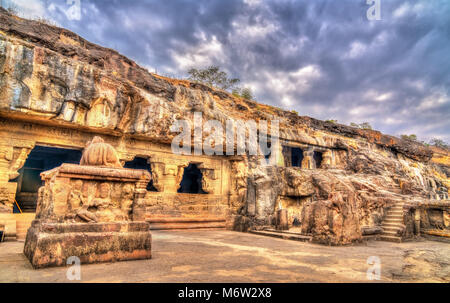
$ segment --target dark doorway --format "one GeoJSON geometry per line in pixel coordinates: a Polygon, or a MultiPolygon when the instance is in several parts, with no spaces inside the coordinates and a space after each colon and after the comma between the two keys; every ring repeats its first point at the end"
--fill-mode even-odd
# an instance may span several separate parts
{"type": "Polygon", "coordinates": [[[291,148],[291,152],[292,166],[295,167],[301,167],[301,165],[303,158],[303,150],[299,148],[291,148]]]}
{"type": "MultiPolygon", "coordinates": [[[[37,195],[38,190],[42,185],[40,174],[41,173],[59,166],[63,163],[73,163],[78,164],[81,158],[82,152],[78,150],[41,146],[36,146],[30,153],[25,163],[23,168],[19,170],[20,175],[11,182],[17,182],[16,200],[23,212],[32,212],[36,211],[37,195]]],[[[15,206],[14,212],[18,212],[18,210],[15,206]]]]}
{"type": "Polygon", "coordinates": [[[314,151],[313,157],[315,161],[316,167],[316,168],[320,168],[322,161],[323,157],[322,156],[323,153],[322,152],[314,151]]]}
{"type": "Polygon", "coordinates": [[[207,193],[202,190],[202,174],[200,170],[197,166],[198,165],[190,163],[184,170],[182,180],[180,184],[180,188],[178,189],[178,193],[185,193],[202,194],[207,193]]]}
{"type": "MultiPolygon", "coordinates": [[[[125,162],[124,167],[125,168],[137,169],[141,169],[149,171],[151,174],[151,167],[147,159],[139,157],[135,157],[132,161],[125,162]]],[[[153,186],[153,180],[151,180],[147,185],[146,189],[149,191],[155,191],[156,193],[157,189],[153,186]]]]}

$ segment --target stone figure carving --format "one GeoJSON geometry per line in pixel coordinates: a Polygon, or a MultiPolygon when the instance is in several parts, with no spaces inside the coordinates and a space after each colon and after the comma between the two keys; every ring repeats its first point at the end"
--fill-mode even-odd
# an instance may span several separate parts
{"type": "Polygon", "coordinates": [[[70,193],[68,202],[71,211],[78,210],[84,203],[83,204],[83,199],[82,188],[83,184],[82,180],[75,180],[73,183],[72,189],[70,193]]]}
{"type": "Polygon", "coordinates": [[[213,187],[211,183],[211,180],[207,174],[203,174],[202,181],[201,179],[202,185],[202,190],[207,193],[213,194],[213,187]]]}
{"type": "Polygon", "coordinates": [[[184,170],[186,166],[182,165],[180,167],[179,165],[177,169],[176,180],[176,184],[180,184],[182,180],[184,172],[184,170]]]}
{"type": "Polygon", "coordinates": [[[150,163],[152,175],[153,185],[159,193],[164,191],[164,184],[163,184],[161,179],[162,173],[164,169],[164,164],[162,163],[156,163],[152,162],[150,163]]]}
{"type": "Polygon", "coordinates": [[[237,161],[232,163],[232,170],[235,177],[235,181],[234,188],[238,196],[238,201],[239,203],[243,203],[245,199],[247,191],[247,177],[245,163],[241,161],[237,161]]]}
{"type": "Polygon", "coordinates": [[[83,153],[80,163],[80,165],[100,166],[113,167],[121,168],[123,166],[120,163],[117,153],[113,147],[109,144],[104,142],[102,138],[98,136],[95,136],[92,141],[88,142],[88,143],[83,153]]]}
{"type": "Polygon", "coordinates": [[[121,204],[120,203],[121,210],[121,214],[122,218],[120,219],[128,219],[130,214],[132,210],[132,206],[134,197],[134,187],[132,184],[128,183],[122,187],[121,204]]]}
{"type": "Polygon", "coordinates": [[[113,221],[115,216],[112,210],[112,204],[110,196],[111,194],[111,188],[110,184],[105,182],[99,185],[99,192],[98,197],[93,199],[91,205],[96,208],[96,216],[99,220],[104,222],[113,221]]]}

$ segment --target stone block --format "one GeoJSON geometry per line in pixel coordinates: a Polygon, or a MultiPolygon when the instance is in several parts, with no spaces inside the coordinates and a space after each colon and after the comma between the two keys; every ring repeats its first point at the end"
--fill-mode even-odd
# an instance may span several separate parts
{"type": "Polygon", "coordinates": [[[31,263],[34,268],[41,268],[55,266],[62,266],[66,265],[67,259],[72,256],[78,257],[81,263],[111,262],[128,260],[151,259],[151,236],[149,223],[143,222],[85,223],[46,223],[39,220],[34,220],[31,227],[28,230],[24,249],[24,253],[31,263]]]}

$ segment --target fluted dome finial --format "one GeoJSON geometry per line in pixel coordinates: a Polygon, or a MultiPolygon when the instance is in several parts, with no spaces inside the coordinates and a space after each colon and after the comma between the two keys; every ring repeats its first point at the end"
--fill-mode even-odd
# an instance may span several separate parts
{"type": "Polygon", "coordinates": [[[82,159],[81,157],[80,165],[96,166],[117,167],[123,167],[120,163],[119,158],[116,151],[113,146],[105,142],[101,137],[95,136],[87,145],[83,152],[82,159]]]}

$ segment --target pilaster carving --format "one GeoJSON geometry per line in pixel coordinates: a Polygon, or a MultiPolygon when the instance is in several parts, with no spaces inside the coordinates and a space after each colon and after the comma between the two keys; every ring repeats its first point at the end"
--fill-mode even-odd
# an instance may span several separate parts
{"type": "Polygon", "coordinates": [[[231,166],[232,172],[232,188],[235,193],[238,197],[238,203],[242,204],[245,200],[245,198],[247,194],[247,169],[246,165],[244,161],[233,161],[231,166]]]}
{"type": "Polygon", "coordinates": [[[152,175],[153,185],[157,190],[159,192],[164,192],[164,186],[162,178],[164,172],[164,168],[165,164],[160,162],[151,162],[150,160],[151,171],[152,175]]]}
{"type": "Polygon", "coordinates": [[[21,147],[17,148],[14,148],[13,156],[12,157],[9,168],[9,180],[11,180],[19,176],[19,174],[18,170],[22,168],[23,167],[28,156],[31,151],[31,148],[21,147]]]}
{"type": "Polygon", "coordinates": [[[315,167],[315,162],[313,158],[313,151],[311,150],[307,150],[303,152],[303,155],[304,157],[301,164],[301,168],[304,169],[314,169],[315,167]]]}
{"type": "Polygon", "coordinates": [[[211,194],[216,194],[217,190],[216,191],[215,181],[219,179],[219,174],[220,170],[218,167],[208,166],[204,163],[200,163],[198,167],[202,173],[202,187],[203,191],[204,191],[211,194]]]}

